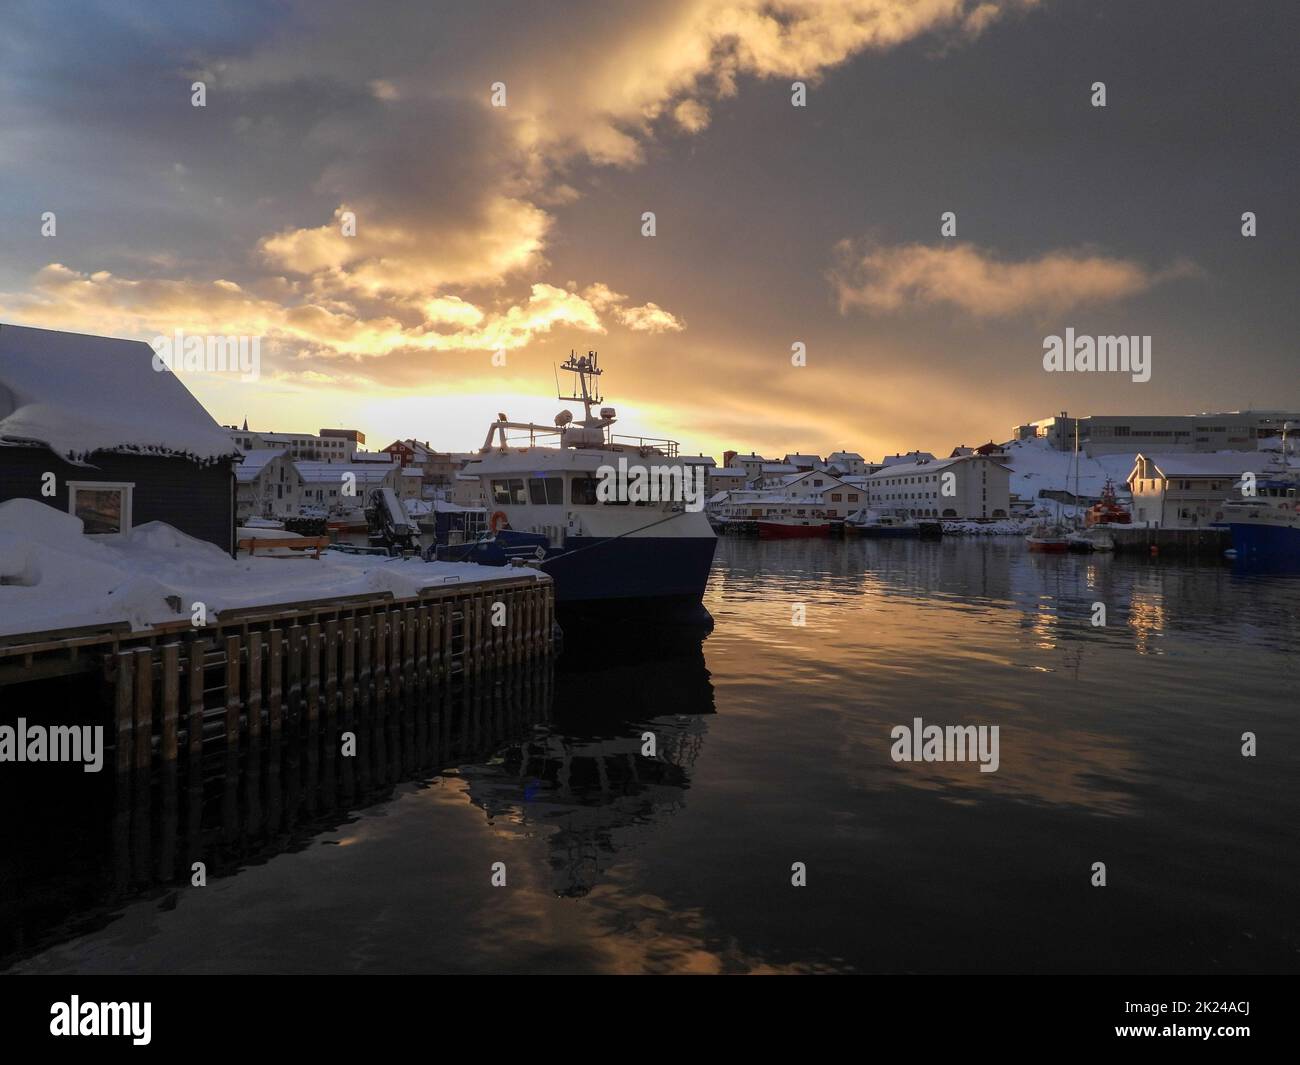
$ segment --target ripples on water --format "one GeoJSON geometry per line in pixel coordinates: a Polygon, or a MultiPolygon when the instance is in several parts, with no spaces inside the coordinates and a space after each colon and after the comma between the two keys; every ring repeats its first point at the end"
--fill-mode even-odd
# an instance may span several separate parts
{"type": "Polygon", "coordinates": [[[1223,565],[1027,553],[1019,541],[766,542],[721,540],[707,602],[716,624],[708,639],[666,639],[636,629],[571,636],[555,673],[437,707],[411,708],[376,733],[355,770],[320,754],[329,744],[257,753],[167,814],[164,786],[128,795],[76,773],[6,848],[2,957],[28,971],[1185,971],[1296,970],[1300,728],[1296,727],[1300,580],[1239,575],[1223,565]],[[982,775],[975,764],[894,764],[889,729],[918,717],[928,724],[998,724],[1001,768],[982,775]],[[201,852],[214,871],[206,889],[185,888],[189,860],[201,852]],[[1241,757],[1242,732],[1258,734],[1259,757],[1241,757]],[[1089,886],[1094,861],[1107,863],[1108,887],[1089,886]],[[808,887],[790,886],[794,861],[807,863],[808,887]],[[491,864],[506,863],[507,887],[490,886],[491,864]],[[656,757],[642,754],[643,732],[656,733],[656,757]],[[1090,624],[1095,602],[1108,610],[1104,629],[1090,624]]]}

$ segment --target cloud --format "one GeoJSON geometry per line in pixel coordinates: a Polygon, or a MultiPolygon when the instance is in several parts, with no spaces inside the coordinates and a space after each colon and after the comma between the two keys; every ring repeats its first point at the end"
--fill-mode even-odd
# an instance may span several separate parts
{"type": "Polygon", "coordinates": [[[582,294],[584,299],[601,313],[609,313],[619,322],[632,331],[648,333],[680,332],[685,329],[685,323],[679,318],[655,303],[649,302],[641,306],[625,307],[627,296],[613,291],[607,285],[598,282],[587,287],[582,294]]]}
{"type": "Polygon", "coordinates": [[[1027,312],[1059,312],[1083,305],[1111,302],[1143,293],[1163,281],[1194,275],[1197,269],[1184,261],[1154,272],[1138,263],[1082,250],[1056,250],[1026,261],[998,261],[972,244],[887,246],[843,240],[834,247],[835,265],[827,272],[842,314],[855,307],[874,312],[894,312],[946,304],[981,318],[1005,317],[1027,312]]]}

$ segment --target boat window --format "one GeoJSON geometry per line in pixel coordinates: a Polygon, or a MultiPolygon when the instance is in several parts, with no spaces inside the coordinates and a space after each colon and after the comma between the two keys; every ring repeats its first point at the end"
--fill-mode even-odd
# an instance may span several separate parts
{"type": "Polygon", "coordinates": [[[531,503],[535,505],[563,505],[563,478],[555,477],[539,478],[535,477],[529,479],[528,486],[531,503]]]}
{"type": "Polygon", "coordinates": [[[593,505],[597,503],[597,478],[584,475],[574,477],[571,483],[571,489],[570,502],[574,505],[593,505]]]}
{"type": "Polygon", "coordinates": [[[509,504],[511,502],[508,484],[506,480],[493,479],[491,482],[491,491],[494,504],[499,505],[509,504]]]}

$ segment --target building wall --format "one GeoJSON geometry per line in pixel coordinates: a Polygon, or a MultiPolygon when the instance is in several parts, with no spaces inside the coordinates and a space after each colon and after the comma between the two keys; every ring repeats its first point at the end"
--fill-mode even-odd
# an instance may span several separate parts
{"type": "Polygon", "coordinates": [[[132,482],[132,523],[135,527],[151,521],[162,521],[193,537],[213,543],[226,551],[233,551],[235,482],[229,459],[203,467],[183,458],[96,453],[87,467],[69,464],[44,447],[0,447],[0,502],[12,498],[30,498],[53,506],[67,514],[69,505],[67,482],[74,481],[132,482]],[[47,498],[41,494],[42,478],[47,471],[56,474],[56,495],[47,498]]]}
{"type": "Polygon", "coordinates": [[[933,468],[911,468],[897,472],[887,467],[869,480],[869,505],[875,508],[906,510],[910,516],[956,519],[999,519],[1010,514],[1009,470],[996,461],[981,457],[970,457],[933,468]],[[954,495],[944,496],[943,473],[954,473],[954,495]]]}

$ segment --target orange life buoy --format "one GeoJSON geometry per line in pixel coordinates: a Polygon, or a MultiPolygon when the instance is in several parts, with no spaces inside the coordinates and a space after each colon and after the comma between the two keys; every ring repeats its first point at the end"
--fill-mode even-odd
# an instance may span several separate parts
{"type": "Polygon", "coordinates": [[[498,510],[493,512],[489,519],[489,525],[490,531],[494,534],[498,533],[502,528],[508,527],[508,518],[504,511],[498,510]]]}

